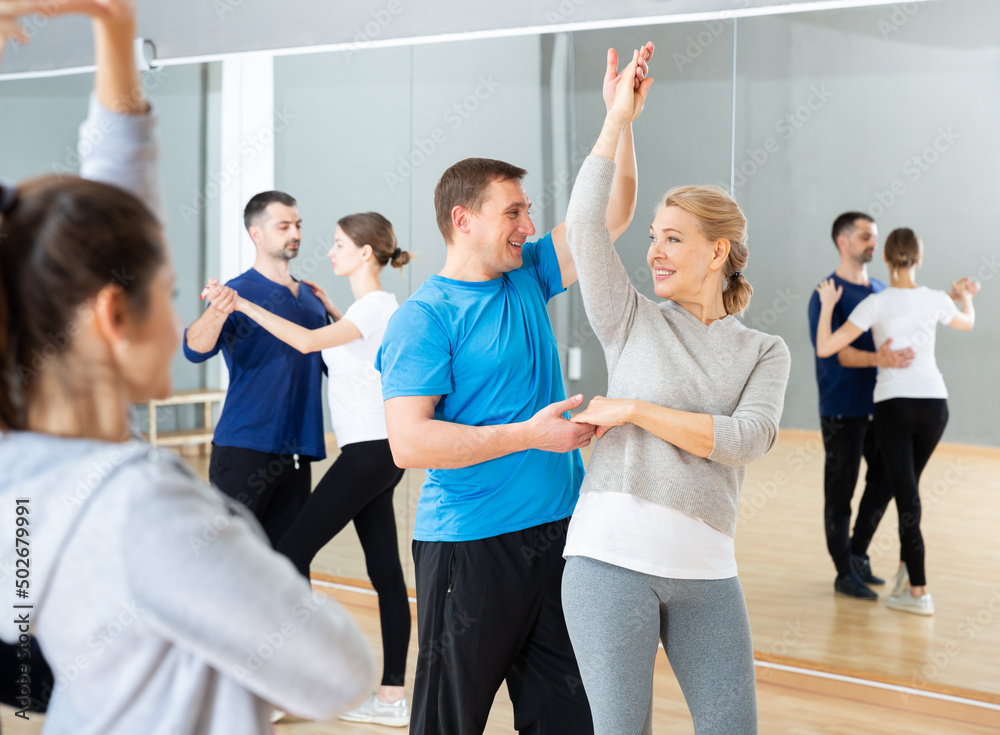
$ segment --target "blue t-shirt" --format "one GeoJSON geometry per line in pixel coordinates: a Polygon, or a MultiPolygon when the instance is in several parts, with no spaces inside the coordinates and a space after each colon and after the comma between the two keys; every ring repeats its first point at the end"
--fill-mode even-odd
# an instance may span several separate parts
{"type": "MultiPolygon", "coordinates": [[[[487,282],[467,282],[432,276],[400,307],[390,320],[375,364],[381,374],[384,400],[402,396],[442,396],[435,408],[435,419],[468,426],[504,425],[528,420],[543,407],[566,398],[556,342],[546,308],[547,300],[564,290],[551,235],[524,245],[522,267],[487,282]]],[[[427,473],[416,511],[414,539],[424,541],[465,541],[491,537],[570,517],[577,499],[584,469],[579,452],[559,453],[528,450],[460,469],[431,469],[427,473]]]]}
{"type": "MultiPolygon", "coordinates": [[[[824,417],[857,417],[871,415],[874,410],[873,394],[877,375],[877,368],[848,368],[841,366],[836,355],[826,358],[815,356],[816,339],[820,309],[819,294],[814,290],[809,305],[809,319],[810,335],[814,350],[817,382],[819,389],[820,415],[824,417]]],[[[834,279],[835,284],[843,287],[843,294],[834,309],[832,317],[832,331],[836,331],[847,319],[856,306],[868,296],[886,289],[884,282],[870,278],[870,286],[857,285],[844,280],[834,273],[830,277],[834,279]]],[[[876,350],[871,332],[867,331],[857,338],[851,346],[857,349],[872,352],[876,350]]]]}
{"type": "MultiPolygon", "coordinates": [[[[321,459],[325,457],[321,388],[323,365],[320,352],[303,354],[270,334],[243,313],[233,312],[225,322],[215,347],[207,353],[195,352],[187,346],[186,333],[183,341],[185,357],[198,364],[222,351],[230,376],[230,383],[222,413],[214,434],[214,444],[285,455],[298,454],[307,459],[321,459]]],[[[252,268],[226,283],[246,299],[279,316],[309,329],[323,327],[328,323],[326,310],[311,288],[300,285],[297,299],[286,286],[275,283],[252,268]]]]}

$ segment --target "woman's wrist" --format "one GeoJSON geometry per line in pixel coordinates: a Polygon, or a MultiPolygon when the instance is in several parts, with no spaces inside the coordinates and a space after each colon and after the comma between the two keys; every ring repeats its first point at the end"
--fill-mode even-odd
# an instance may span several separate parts
{"type": "Polygon", "coordinates": [[[623,422],[636,424],[641,414],[642,408],[644,402],[637,399],[623,399],[623,411],[622,416],[623,422]]]}

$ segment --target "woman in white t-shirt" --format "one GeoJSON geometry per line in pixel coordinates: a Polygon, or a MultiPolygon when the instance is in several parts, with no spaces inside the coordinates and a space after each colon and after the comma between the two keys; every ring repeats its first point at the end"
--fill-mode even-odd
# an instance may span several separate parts
{"type": "Polygon", "coordinates": [[[876,431],[900,518],[901,563],[895,586],[887,604],[891,609],[923,615],[933,615],[934,605],[926,584],[924,543],[920,529],[921,506],[918,489],[920,476],[943,433],[948,418],[947,389],[935,359],[935,334],[938,323],[969,332],[974,324],[973,298],[980,286],[966,277],[953,284],[961,305],[960,311],[948,293],[916,285],[915,274],[922,260],[923,243],[911,229],[901,228],[889,233],[883,253],[891,272],[890,287],[861,301],[838,331],[831,333],[831,316],[842,291],[831,279],[818,286],[821,306],[817,337],[817,356],[832,356],[870,328],[877,348],[892,338],[894,348],[912,347],[916,356],[908,368],[879,368],[874,395],[876,431]]]}
{"type": "MultiPolygon", "coordinates": [[[[392,497],[403,471],[394,464],[388,442],[379,372],[373,366],[388,320],[398,307],[396,296],[381,289],[380,274],[385,265],[401,268],[411,260],[408,252],[399,249],[391,223],[379,213],[351,214],[339,220],[329,257],[335,274],[349,279],[355,302],[342,314],[319,285],[303,280],[321,300],[335,323],[312,330],[290,322],[237,295],[235,307],[272,334],[303,353],[321,351],[329,372],[328,390],[332,424],[341,453],[319,483],[294,522],[275,548],[289,557],[306,578],[314,555],[352,520],[365,553],[367,571],[378,595],[383,643],[384,665],[381,687],[358,708],[342,715],[341,719],[396,726],[407,725],[409,716],[403,686],[411,620],[406,588],[400,562],[392,497]]],[[[231,290],[211,280],[206,297],[215,304],[231,290]]]]}

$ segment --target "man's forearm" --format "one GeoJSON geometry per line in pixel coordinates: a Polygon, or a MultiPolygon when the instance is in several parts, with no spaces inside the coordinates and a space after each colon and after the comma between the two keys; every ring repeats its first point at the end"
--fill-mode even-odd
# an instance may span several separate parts
{"type": "Polygon", "coordinates": [[[637,198],[637,169],[632,124],[628,122],[622,130],[615,155],[616,171],[606,215],[606,224],[614,241],[628,228],[634,215],[637,198]]]}
{"type": "Polygon", "coordinates": [[[848,368],[862,368],[877,367],[878,353],[859,349],[851,347],[844,347],[837,355],[840,366],[848,368]]]}
{"type": "Polygon", "coordinates": [[[464,468],[531,448],[525,423],[488,426],[470,426],[432,419],[428,419],[409,426],[405,432],[394,431],[390,425],[389,438],[395,464],[401,468],[446,469],[464,468]]]}
{"type": "Polygon", "coordinates": [[[186,345],[195,352],[204,353],[212,351],[215,347],[228,316],[216,309],[210,307],[204,314],[191,324],[186,333],[186,345]]]}

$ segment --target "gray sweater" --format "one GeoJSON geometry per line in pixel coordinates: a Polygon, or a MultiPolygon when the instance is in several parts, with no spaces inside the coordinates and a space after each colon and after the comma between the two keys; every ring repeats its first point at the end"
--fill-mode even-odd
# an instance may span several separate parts
{"type": "Polygon", "coordinates": [[[575,261],[587,315],[603,347],[609,372],[608,397],[638,399],[678,410],[712,415],[714,426],[714,446],[708,458],[699,458],[630,423],[612,429],[596,444],[581,491],[621,491],[691,514],[730,536],[735,535],[739,498],[748,464],[763,456],[775,444],[790,367],[790,354],[782,338],[750,329],[731,315],[707,325],[672,301],[656,303],[636,292],[613,245],[604,221],[616,165],[606,158],[588,156],[576,180],[567,213],[567,236],[575,261]]]}
{"type": "Polygon", "coordinates": [[[327,719],[367,691],[375,673],[367,644],[350,615],[336,602],[315,594],[288,559],[272,550],[258,523],[245,508],[195,477],[178,458],[137,441],[123,444],[56,437],[28,432],[0,433],[0,597],[5,614],[0,617],[0,640],[14,644],[22,632],[16,618],[26,615],[57,678],[45,723],[45,735],[268,735],[271,704],[306,718],[327,719]],[[15,546],[15,510],[18,498],[26,499],[28,534],[15,546]],[[28,553],[27,597],[15,597],[15,569],[28,553]]]}

